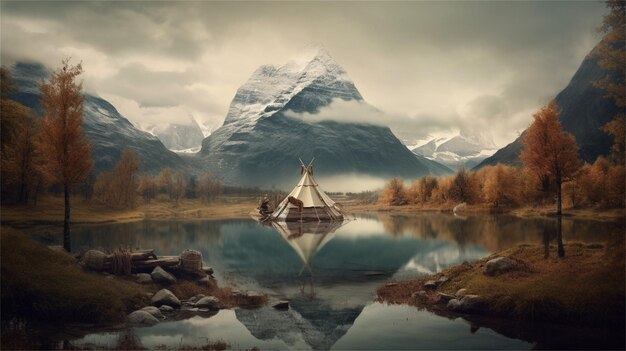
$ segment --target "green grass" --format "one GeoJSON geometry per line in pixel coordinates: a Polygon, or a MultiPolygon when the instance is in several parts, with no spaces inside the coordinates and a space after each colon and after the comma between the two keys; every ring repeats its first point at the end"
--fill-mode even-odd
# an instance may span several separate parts
{"type": "Polygon", "coordinates": [[[106,278],[102,275],[85,271],[70,254],[52,250],[17,233],[7,233],[8,229],[3,227],[1,238],[1,301],[3,319],[14,317],[40,321],[53,321],[98,324],[108,324],[123,321],[127,313],[147,303],[146,291],[138,284],[121,279],[106,278]]]}

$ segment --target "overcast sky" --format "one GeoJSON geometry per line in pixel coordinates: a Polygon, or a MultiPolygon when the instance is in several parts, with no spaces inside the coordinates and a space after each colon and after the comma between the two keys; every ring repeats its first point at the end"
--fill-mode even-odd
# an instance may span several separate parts
{"type": "Polygon", "coordinates": [[[568,82],[583,59],[601,37],[596,31],[606,10],[603,3],[597,1],[503,2],[149,2],[11,2],[2,0],[1,5],[1,59],[4,66],[19,60],[38,61],[52,68],[58,67],[63,57],[70,56],[83,63],[85,90],[106,98],[134,123],[162,123],[193,118],[214,129],[220,126],[236,91],[261,64],[281,65],[310,43],[323,45],[346,70],[367,102],[388,115],[390,128],[410,143],[433,136],[449,135],[462,127],[474,126],[478,130],[490,129],[497,144],[501,146],[509,142],[530,123],[532,113],[556,95],[568,82]]]}

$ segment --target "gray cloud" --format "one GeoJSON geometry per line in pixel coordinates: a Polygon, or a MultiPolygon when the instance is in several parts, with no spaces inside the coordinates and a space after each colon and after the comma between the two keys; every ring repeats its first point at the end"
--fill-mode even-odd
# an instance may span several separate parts
{"type": "Polygon", "coordinates": [[[406,140],[419,139],[431,134],[448,133],[468,125],[489,126],[497,136],[496,143],[505,144],[531,121],[531,114],[565,86],[584,57],[600,38],[594,29],[600,24],[605,9],[602,2],[210,2],[22,2],[2,1],[0,5],[1,27],[1,60],[4,65],[19,60],[40,61],[51,67],[58,66],[62,57],[70,55],[83,61],[85,88],[118,101],[122,112],[134,121],[143,123],[171,120],[176,113],[193,116],[212,128],[220,125],[237,88],[262,64],[281,64],[308,42],[322,43],[347,71],[367,101],[386,113],[390,126],[406,140]]]}

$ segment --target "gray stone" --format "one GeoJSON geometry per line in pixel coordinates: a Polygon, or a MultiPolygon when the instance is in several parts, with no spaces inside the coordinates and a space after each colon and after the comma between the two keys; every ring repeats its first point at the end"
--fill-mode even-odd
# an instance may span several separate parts
{"type": "Polygon", "coordinates": [[[160,310],[160,309],[154,306],[147,306],[139,310],[141,311],[145,311],[153,315],[155,318],[160,319],[165,319],[165,317],[160,310]]]}
{"type": "Polygon", "coordinates": [[[488,261],[483,267],[483,271],[485,275],[493,276],[512,270],[516,268],[518,264],[513,260],[507,257],[500,257],[488,261]]]}
{"type": "Polygon", "coordinates": [[[487,304],[480,296],[476,295],[466,295],[461,298],[455,298],[450,300],[447,305],[447,309],[452,311],[466,313],[478,313],[482,312],[487,308],[487,304]]]}
{"type": "Polygon", "coordinates": [[[223,307],[219,299],[215,297],[211,296],[205,296],[207,297],[203,297],[196,302],[195,306],[199,308],[205,308],[213,310],[218,310],[223,307]]]}
{"type": "Polygon", "coordinates": [[[152,280],[156,283],[165,285],[169,285],[175,283],[176,283],[176,278],[171,274],[162,269],[159,265],[152,271],[151,276],[152,280]]]}
{"type": "Polygon", "coordinates": [[[468,294],[468,290],[464,288],[462,288],[456,291],[455,296],[460,297],[462,297],[468,294]]]}
{"type": "Polygon", "coordinates": [[[174,311],[175,309],[172,307],[167,305],[163,305],[159,307],[159,310],[163,313],[170,313],[174,311]]]}
{"type": "Polygon", "coordinates": [[[156,293],[151,299],[153,305],[158,307],[162,305],[167,305],[173,307],[180,307],[181,303],[179,299],[170,291],[166,289],[162,289],[156,293]]]}
{"type": "Polygon", "coordinates": [[[289,302],[287,301],[282,300],[273,305],[274,308],[277,309],[281,310],[285,310],[289,309],[289,302]]]}
{"type": "Polygon", "coordinates": [[[158,319],[148,312],[140,310],[130,313],[127,317],[127,322],[131,324],[140,325],[154,325],[158,323],[159,321],[158,319]]]}
{"type": "Polygon", "coordinates": [[[466,295],[461,298],[462,312],[474,313],[483,311],[487,306],[484,300],[477,295],[466,295]]]}
{"type": "Polygon", "coordinates": [[[440,292],[439,294],[438,292],[438,298],[437,302],[440,303],[445,303],[447,304],[450,300],[454,299],[454,296],[440,292]]]}
{"type": "Polygon", "coordinates": [[[448,281],[449,279],[448,277],[444,276],[443,276],[439,278],[438,281],[440,283],[444,283],[448,281]]]}
{"type": "Polygon", "coordinates": [[[386,286],[389,287],[393,287],[398,285],[398,284],[394,282],[389,282],[391,283],[387,283],[386,286]]]}
{"type": "Polygon", "coordinates": [[[447,306],[446,306],[448,310],[453,311],[460,311],[461,307],[461,301],[457,299],[450,299],[452,300],[448,301],[447,306]]]}
{"type": "Polygon", "coordinates": [[[146,273],[140,273],[136,275],[136,282],[142,284],[148,284],[153,283],[153,281],[151,275],[146,273]]]}
{"type": "Polygon", "coordinates": [[[205,297],[207,295],[201,294],[199,294],[194,296],[188,300],[189,302],[196,303],[201,299],[205,297]]]}
{"type": "Polygon", "coordinates": [[[205,273],[209,275],[211,275],[215,272],[214,271],[212,267],[204,267],[203,266],[202,271],[205,273]]]}
{"type": "Polygon", "coordinates": [[[426,300],[428,299],[428,295],[427,295],[426,291],[422,290],[417,292],[416,292],[412,294],[413,299],[426,300]]]}
{"type": "Polygon", "coordinates": [[[436,289],[437,287],[437,282],[433,280],[428,280],[430,281],[426,281],[423,286],[427,289],[436,289]]]}

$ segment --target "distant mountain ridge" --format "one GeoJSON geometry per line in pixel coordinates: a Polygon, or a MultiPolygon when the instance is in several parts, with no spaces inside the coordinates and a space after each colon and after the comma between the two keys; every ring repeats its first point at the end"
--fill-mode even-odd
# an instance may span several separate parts
{"type": "Polygon", "coordinates": [[[193,118],[189,118],[188,123],[172,123],[162,126],[150,124],[138,126],[143,130],[146,131],[155,136],[170,150],[176,152],[183,150],[195,149],[199,150],[204,137],[202,130],[197,122],[193,118]]]}
{"type": "Polygon", "coordinates": [[[225,181],[246,185],[279,186],[293,183],[298,176],[299,158],[316,160],[316,175],[327,176],[356,173],[382,177],[397,176],[412,178],[430,174],[447,174],[451,172],[447,167],[410,152],[387,127],[337,121],[310,122],[302,119],[288,117],[294,113],[318,113],[320,108],[330,105],[335,100],[365,102],[344,69],[338,65],[324,48],[313,48],[280,67],[265,65],[256,70],[245,84],[239,88],[231,104],[223,125],[204,140],[198,156],[211,171],[224,176],[225,181]]]}
{"type": "MultiPolygon", "coordinates": [[[[140,171],[154,173],[158,172],[166,166],[188,170],[188,165],[181,157],[167,149],[157,137],[138,129],[116,110],[114,106],[102,98],[88,94],[84,94],[83,117],[83,129],[86,136],[92,143],[92,157],[94,161],[93,172],[97,174],[102,171],[112,169],[126,147],[135,152],[140,161],[140,171]]],[[[42,64],[18,62],[10,70],[13,79],[19,91],[12,95],[13,99],[34,110],[39,116],[41,112],[39,84],[51,74],[42,64]]]]}
{"type": "MultiPolygon", "coordinates": [[[[625,78],[601,68],[597,63],[599,58],[592,54],[596,51],[595,47],[589,55],[585,58],[567,86],[554,98],[561,111],[559,118],[565,131],[573,134],[579,147],[579,154],[582,160],[592,163],[600,156],[607,156],[610,152],[610,148],[612,144],[612,137],[599,129],[621,111],[614,103],[612,99],[606,97],[606,92],[594,86],[593,82],[598,80],[609,74],[616,80],[625,78]]],[[[514,141],[498,151],[475,167],[477,169],[490,165],[501,163],[512,165],[522,165],[519,158],[522,148],[522,142],[525,132],[514,141]]]]}
{"type": "Polygon", "coordinates": [[[492,155],[497,149],[491,138],[485,135],[480,135],[462,130],[459,134],[450,138],[436,138],[418,147],[411,149],[415,153],[442,164],[452,169],[457,169],[463,165],[467,170],[475,166],[483,160],[492,155]]]}

